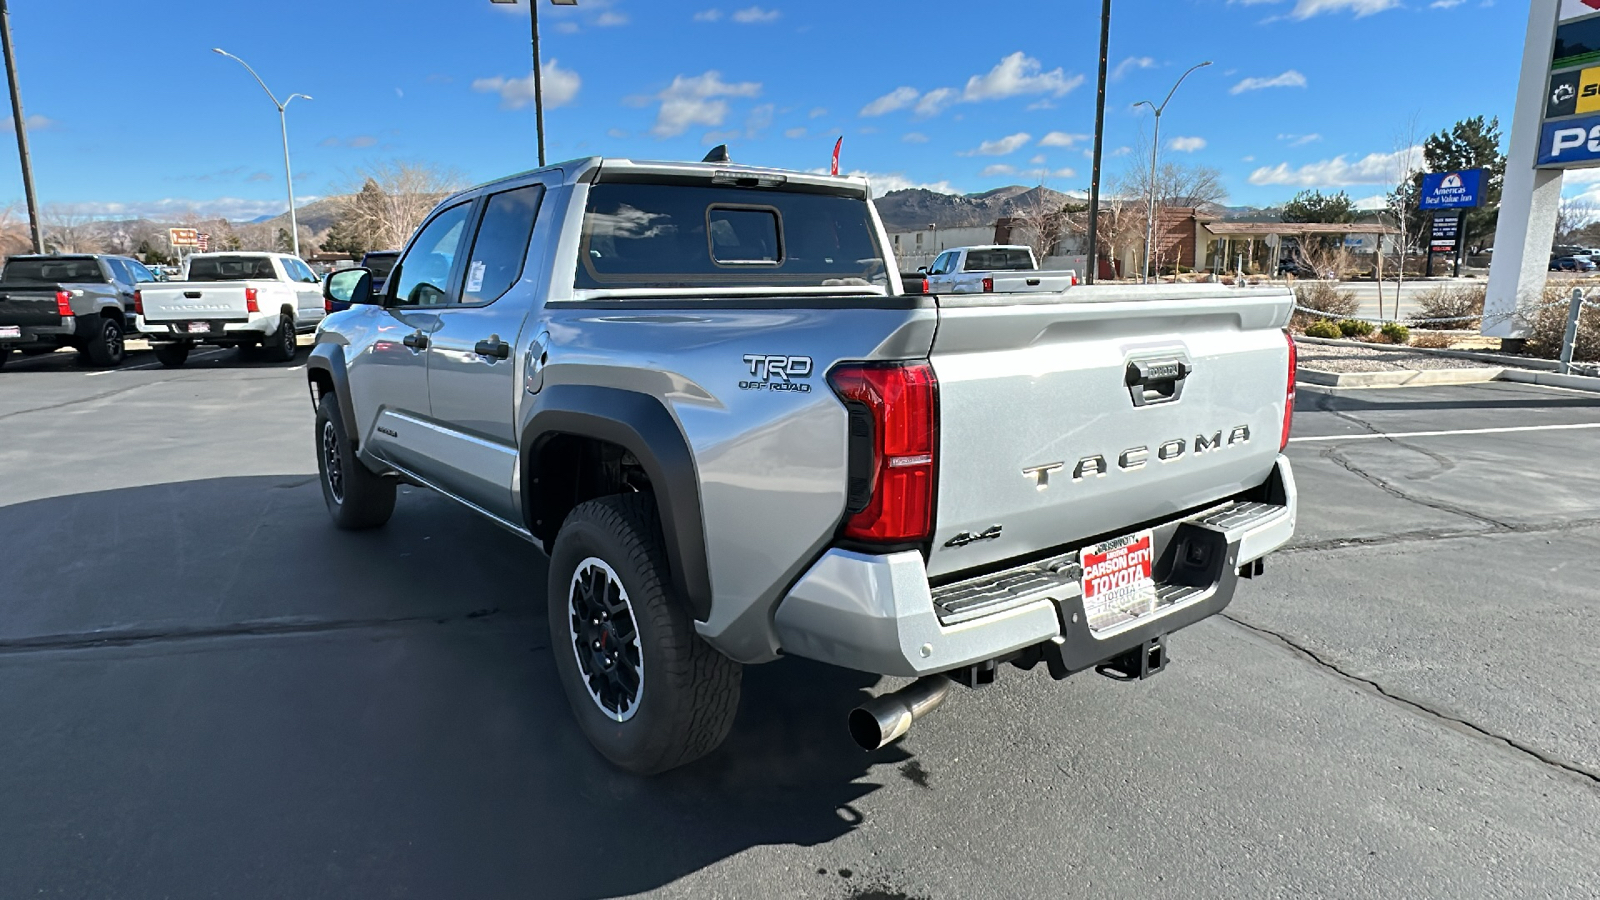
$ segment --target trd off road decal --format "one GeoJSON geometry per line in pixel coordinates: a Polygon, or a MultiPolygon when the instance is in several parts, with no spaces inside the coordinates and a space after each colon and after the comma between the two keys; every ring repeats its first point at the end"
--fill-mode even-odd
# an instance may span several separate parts
{"type": "Polygon", "coordinates": [[[757,355],[751,354],[742,358],[749,368],[751,379],[740,381],[739,386],[741,390],[807,393],[811,392],[811,384],[798,379],[809,379],[814,371],[813,360],[807,357],[757,355]]]}

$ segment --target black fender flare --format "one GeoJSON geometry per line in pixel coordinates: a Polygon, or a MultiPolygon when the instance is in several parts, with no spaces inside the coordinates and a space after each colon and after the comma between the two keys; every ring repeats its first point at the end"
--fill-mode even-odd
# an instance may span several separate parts
{"type": "MultiPolygon", "coordinates": [[[[315,373],[326,373],[333,386],[333,391],[350,445],[353,450],[359,450],[360,444],[359,428],[356,420],[351,396],[343,346],[330,343],[318,343],[313,347],[306,365],[308,389],[314,381],[315,373]]],[[[316,393],[312,391],[313,402],[317,402],[316,393]]]]}
{"type": "Polygon", "coordinates": [[[697,470],[687,441],[674,417],[657,398],[633,391],[589,385],[550,385],[538,394],[521,436],[520,449],[523,462],[523,504],[525,521],[531,529],[538,521],[539,479],[562,475],[538,471],[540,446],[551,438],[564,435],[602,440],[622,447],[640,461],[654,489],[666,553],[674,585],[697,619],[704,622],[710,615],[712,598],[697,470]]]}

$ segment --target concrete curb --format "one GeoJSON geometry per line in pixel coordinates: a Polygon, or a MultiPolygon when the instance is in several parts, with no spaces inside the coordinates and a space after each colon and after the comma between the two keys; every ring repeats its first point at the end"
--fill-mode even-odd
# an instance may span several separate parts
{"type": "Polygon", "coordinates": [[[1555,372],[1559,370],[1559,364],[1555,361],[1470,351],[1422,348],[1399,345],[1374,344],[1356,341],[1318,338],[1296,335],[1295,342],[1305,344],[1361,348],[1378,352],[1411,353],[1486,362],[1501,366],[1555,372]]]}
{"type": "Polygon", "coordinates": [[[1478,368],[1463,369],[1365,373],[1331,373],[1297,370],[1296,384],[1339,388],[1414,387],[1472,384],[1498,381],[1556,387],[1600,394],[1600,378],[1513,369],[1478,368]]]}
{"type": "MultiPolygon", "coordinates": [[[[1506,370],[1495,368],[1472,368],[1467,369],[1417,370],[1390,372],[1350,373],[1327,373],[1301,369],[1297,371],[1296,382],[1320,386],[1345,388],[1456,385],[1482,383],[1500,380],[1506,370]]],[[[1537,373],[1523,373],[1531,376],[1537,373]]]]}

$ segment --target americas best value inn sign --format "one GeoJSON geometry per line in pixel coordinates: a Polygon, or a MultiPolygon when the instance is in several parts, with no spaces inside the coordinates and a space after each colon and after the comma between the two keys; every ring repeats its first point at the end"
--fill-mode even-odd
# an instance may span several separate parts
{"type": "Polygon", "coordinates": [[[1537,162],[1540,167],[1561,169],[1600,166],[1600,0],[1560,0],[1555,43],[1551,52],[1551,69],[1537,162]]]}

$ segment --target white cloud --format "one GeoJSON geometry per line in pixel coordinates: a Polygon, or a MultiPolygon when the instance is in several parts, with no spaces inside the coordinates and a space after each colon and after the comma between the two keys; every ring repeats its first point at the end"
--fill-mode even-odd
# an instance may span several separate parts
{"type": "Polygon", "coordinates": [[[980,177],[986,178],[1015,175],[1018,170],[1013,166],[1005,164],[995,164],[984,168],[980,173],[980,177]]]}
{"type": "Polygon", "coordinates": [[[630,137],[630,133],[623,129],[613,127],[607,130],[607,135],[612,138],[617,139],[624,139],[630,137]]]}
{"type": "Polygon", "coordinates": [[[1387,185],[1403,170],[1421,168],[1423,158],[1421,146],[1391,153],[1374,153],[1352,162],[1342,155],[1331,159],[1308,164],[1295,168],[1286,163],[1256,169],[1248,179],[1252,185],[1281,185],[1310,188],[1368,184],[1387,185]]]}
{"type": "Polygon", "coordinates": [[[1291,147],[1298,147],[1321,141],[1323,139],[1321,133],[1297,134],[1291,134],[1285,133],[1277,135],[1277,139],[1281,141],[1287,141],[1291,147]]]}
{"type": "Polygon", "coordinates": [[[1437,9],[1450,9],[1463,4],[1466,0],[1435,0],[1430,4],[1430,8],[1437,9]]]}
{"type": "Polygon", "coordinates": [[[719,21],[723,16],[721,9],[707,9],[694,14],[693,20],[699,22],[714,22],[719,21]]]}
{"type": "Polygon", "coordinates": [[[804,127],[796,127],[785,130],[784,134],[786,138],[797,139],[805,137],[808,133],[808,129],[804,127]]]}
{"type": "Polygon", "coordinates": [[[1153,68],[1156,64],[1154,59],[1150,57],[1129,57],[1118,63],[1110,76],[1112,80],[1120,80],[1129,71],[1135,69],[1146,69],[1153,68]]]}
{"type": "MultiPolygon", "coordinates": [[[[26,127],[29,132],[50,131],[58,127],[59,123],[42,115],[34,114],[26,117],[26,127]]],[[[4,128],[9,133],[15,133],[15,116],[9,113],[4,115],[4,128]]]]}
{"type": "Polygon", "coordinates": [[[1020,132],[996,140],[983,142],[979,147],[968,151],[963,151],[958,155],[967,156],[981,155],[986,156],[1001,156],[1013,153],[1025,146],[1033,138],[1029,133],[1020,132]]]}
{"type": "Polygon", "coordinates": [[[1121,146],[1109,152],[1112,157],[1121,157],[1131,155],[1133,151],[1131,147],[1127,146],[1121,146]]]}
{"type": "Polygon", "coordinates": [[[902,141],[909,143],[923,144],[929,142],[928,136],[919,132],[910,132],[903,135],[902,141]]]}
{"type": "Polygon", "coordinates": [[[1295,19],[1304,20],[1323,13],[1342,12],[1353,12],[1357,18],[1363,17],[1401,6],[1401,0],[1297,0],[1296,6],[1290,15],[1295,19]]]}
{"type": "Polygon", "coordinates": [[[929,117],[938,115],[946,107],[958,99],[958,92],[950,88],[939,88],[925,94],[917,104],[915,110],[916,114],[920,117],[929,117]]]}
{"type": "Polygon", "coordinates": [[[628,24],[630,20],[626,14],[610,11],[604,11],[594,21],[595,25],[601,27],[614,27],[628,24]]]}
{"type": "Polygon", "coordinates": [[[1061,67],[1044,73],[1040,62],[1020,50],[1006,57],[989,72],[980,76],[972,76],[968,81],[962,95],[964,100],[972,102],[1032,94],[1046,94],[1059,97],[1068,93],[1083,82],[1083,75],[1066,76],[1061,67]]]}
{"type": "Polygon", "coordinates": [[[1031,165],[1045,165],[1048,161],[1047,155],[1039,154],[1032,157],[1029,161],[1031,165]]]}
{"type": "MultiPolygon", "coordinates": [[[[275,216],[285,214],[287,209],[283,200],[258,200],[223,197],[200,200],[169,198],[151,201],[85,203],[72,205],[73,210],[82,215],[95,218],[147,218],[159,220],[192,214],[202,219],[223,218],[233,221],[245,221],[262,216],[275,216]]],[[[309,204],[321,198],[314,196],[297,196],[297,205],[309,204]]]]}
{"type": "MultiPolygon", "coordinates": [[[[533,103],[535,95],[533,75],[531,71],[528,76],[521,78],[507,78],[498,76],[473,80],[471,87],[475,91],[500,94],[502,109],[521,109],[533,103]]],[[[556,59],[552,59],[541,67],[543,84],[543,104],[547,110],[566,105],[575,99],[581,87],[581,77],[574,71],[560,68],[556,59]]]]}
{"type": "Polygon", "coordinates": [[[1055,131],[1047,134],[1039,140],[1039,145],[1046,147],[1057,147],[1070,148],[1079,142],[1090,140],[1092,135],[1077,134],[1055,131]]]}
{"type": "Polygon", "coordinates": [[[863,117],[875,117],[906,108],[916,103],[920,95],[919,91],[913,87],[902,86],[887,94],[872,101],[860,110],[859,115],[863,117]]]}
{"type": "MultiPolygon", "coordinates": [[[[918,188],[945,194],[958,194],[959,192],[947,181],[931,182],[917,182],[900,173],[875,173],[862,170],[852,170],[842,174],[850,177],[865,178],[870,182],[872,196],[880,197],[887,193],[903,189],[918,188]]],[[[808,170],[812,174],[829,174],[829,168],[813,168],[808,170]]]]}
{"type": "Polygon", "coordinates": [[[809,118],[814,119],[827,115],[828,111],[826,108],[818,107],[811,110],[808,115],[809,118]]]}
{"type": "Polygon", "coordinates": [[[748,8],[735,11],[732,15],[732,21],[744,24],[762,24],[774,22],[781,16],[781,12],[777,10],[768,10],[756,5],[748,8]]]}
{"type": "Polygon", "coordinates": [[[1295,70],[1291,69],[1279,75],[1271,77],[1249,77],[1242,80],[1233,87],[1229,92],[1235,95],[1251,91],[1273,88],[1294,87],[1307,87],[1307,81],[1304,75],[1295,70]]]}
{"type": "Polygon", "coordinates": [[[655,97],[661,102],[656,122],[651,131],[657,137],[665,138],[679,136],[692,126],[720,127],[725,121],[728,109],[727,97],[754,97],[759,95],[762,85],[756,82],[727,83],[723,81],[720,73],[713,70],[696,77],[676,76],[671,85],[655,97]]]}
{"type": "Polygon", "coordinates": [[[1203,149],[1208,145],[1205,138],[1194,136],[1179,136],[1169,140],[1167,147],[1175,152],[1192,153],[1203,149]]]}

